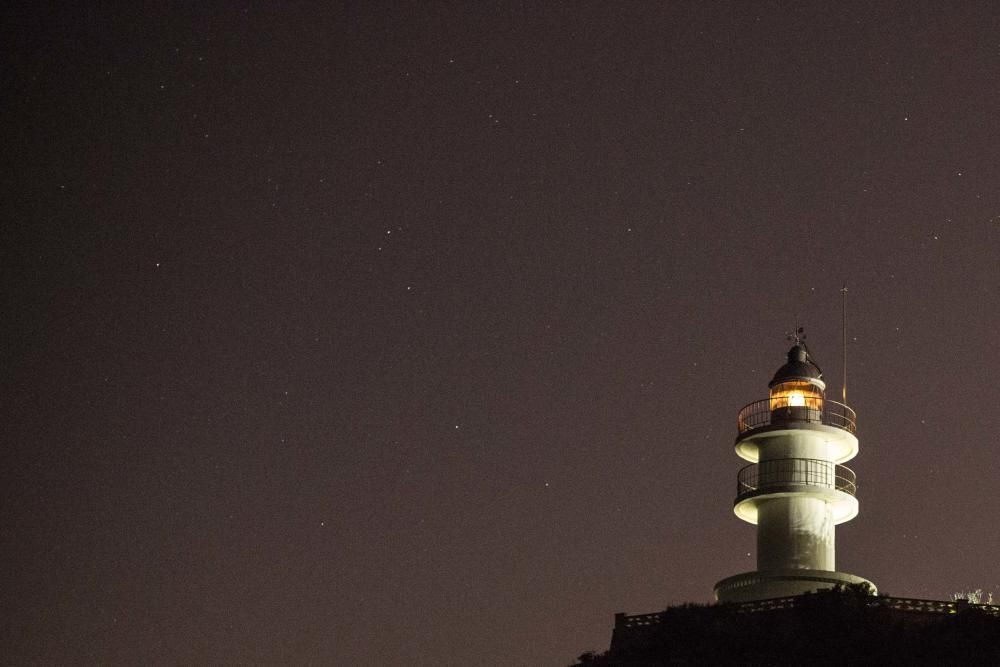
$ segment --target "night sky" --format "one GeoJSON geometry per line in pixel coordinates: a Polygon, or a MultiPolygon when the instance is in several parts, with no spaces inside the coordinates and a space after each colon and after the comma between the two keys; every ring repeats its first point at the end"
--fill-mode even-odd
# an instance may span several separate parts
{"type": "Polygon", "coordinates": [[[859,517],[838,528],[838,569],[866,576],[889,595],[941,599],[976,587],[1000,593],[1000,408],[1000,9],[990,3],[504,2],[214,3],[7,7],[2,15],[2,375],[4,408],[0,495],[4,663],[17,664],[565,665],[584,650],[606,650],[615,612],[642,613],[685,602],[708,602],[717,579],[755,568],[755,530],[734,517],[736,413],[761,397],[789,347],[784,334],[800,324],[836,399],[841,389],[841,285],[849,286],[848,401],[859,414],[859,517]]]}

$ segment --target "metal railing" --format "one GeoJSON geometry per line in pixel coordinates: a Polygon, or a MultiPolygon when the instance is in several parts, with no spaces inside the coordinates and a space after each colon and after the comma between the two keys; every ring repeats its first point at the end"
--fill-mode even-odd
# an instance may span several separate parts
{"type": "Polygon", "coordinates": [[[768,490],[798,486],[824,487],[838,490],[854,496],[857,490],[856,475],[850,468],[828,461],[816,459],[789,458],[764,461],[746,466],[739,471],[737,478],[737,501],[747,496],[768,490]]]}
{"type": "Polygon", "coordinates": [[[759,428],[793,422],[812,422],[836,427],[856,434],[856,412],[848,406],[829,399],[818,399],[818,407],[794,406],[775,407],[776,399],[767,398],[750,403],[741,409],[737,418],[739,435],[759,428]]]}
{"type": "MultiPolygon", "coordinates": [[[[943,615],[954,615],[965,609],[973,609],[988,615],[1000,617],[1000,605],[988,604],[974,604],[959,600],[931,600],[873,596],[860,598],[866,607],[887,609],[912,614],[943,615]]],[[[815,592],[806,594],[737,603],[729,603],[725,606],[739,613],[756,613],[797,608],[820,599],[815,592]]],[[[670,621],[667,611],[635,615],[620,613],[615,615],[615,630],[620,632],[625,631],[649,631],[670,621]]],[[[626,638],[619,636],[619,641],[626,638]]]]}
{"type": "MultiPolygon", "coordinates": [[[[955,615],[966,609],[973,609],[985,614],[1000,617],[1000,605],[988,604],[975,604],[960,600],[931,600],[889,597],[884,595],[861,598],[866,607],[879,607],[900,612],[939,615],[955,615]]],[[[752,613],[782,609],[792,609],[816,600],[815,594],[800,595],[732,604],[732,608],[741,613],[752,613]]]]}

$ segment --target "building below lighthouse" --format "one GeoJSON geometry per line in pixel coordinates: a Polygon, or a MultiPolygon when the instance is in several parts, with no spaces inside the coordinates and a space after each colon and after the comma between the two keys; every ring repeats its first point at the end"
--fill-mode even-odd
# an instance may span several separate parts
{"type": "Polygon", "coordinates": [[[857,456],[856,414],[849,406],[826,398],[822,373],[803,340],[796,337],[785,364],[778,369],[769,385],[769,397],[747,404],[738,414],[735,453],[750,463],[738,472],[734,512],[738,518],[757,526],[757,570],[722,579],[714,586],[715,598],[721,602],[744,602],[795,595],[845,585],[863,585],[876,592],[874,584],[861,576],[835,571],[835,526],[853,519],[858,513],[856,473],[842,464],[857,456]]]}

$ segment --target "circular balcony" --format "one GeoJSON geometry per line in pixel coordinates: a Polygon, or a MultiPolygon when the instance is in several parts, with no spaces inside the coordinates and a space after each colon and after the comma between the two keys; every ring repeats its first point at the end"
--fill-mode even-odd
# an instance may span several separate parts
{"type": "Polygon", "coordinates": [[[823,460],[815,459],[790,458],[769,460],[746,466],[739,471],[737,479],[736,503],[751,496],[772,492],[795,490],[801,487],[816,487],[837,490],[852,496],[856,495],[857,486],[855,472],[848,467],[823,460]]]}
{"type": "Polygon", "coordinates": [[[752,524],[757,524],[757,507],[762,500],[779,497],[807,496],[822,499],[832,505],[834,524],[840,524],[856,516],[858,508],[856,475],[851,469],[828,460],[797,458],[767,460],[746,466],[740,470],[737,476],[737,488],[734,510],[738,517],[752,524]]]}
{"type": "Polygon", "coordinates": [[[847,405],[826,398],[809,399],[808,405],[788,405],[786,401],[774,398],[768,398],[752,402],[742,408],[738,414],[738,437],[755,430],[780,426],[792,423],[812,423],[835,427],[846,431],[852,434],[856,434],[856,412],[847,405]]]}
{"type": "Polygon", "coordinates": [[[840,586],[865,585],[874,596],[877,592],[877,588],[872,582],[859,576],[844,572],[806,569],[789,569],[762,572],[754,571],[731,576],[718,582],[715,586],[715,597],[719,602],[736,603],[754,602],[765,606],[773,603],[778,606],[790,604],[789,597],[802,595],[806,593],[840,586]]]}

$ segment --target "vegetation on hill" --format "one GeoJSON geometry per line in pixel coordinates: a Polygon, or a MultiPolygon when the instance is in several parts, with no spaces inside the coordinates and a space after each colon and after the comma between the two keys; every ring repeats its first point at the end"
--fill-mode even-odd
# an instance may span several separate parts
{"type": "Polygon", "coordinates": [[[583,653],[575,665],[588,667],[647,667],[667,665],[759,666],[825,665],[1000,665],[1000,617],[972,607],[950,614],[908,612],[872,604],[869,596],[856,591],[829,591],[806,596],[794,608],[748,613],[726,605],[687,605],[665,609],[661,623],[616,637],[608,653],[583,653]]]}

